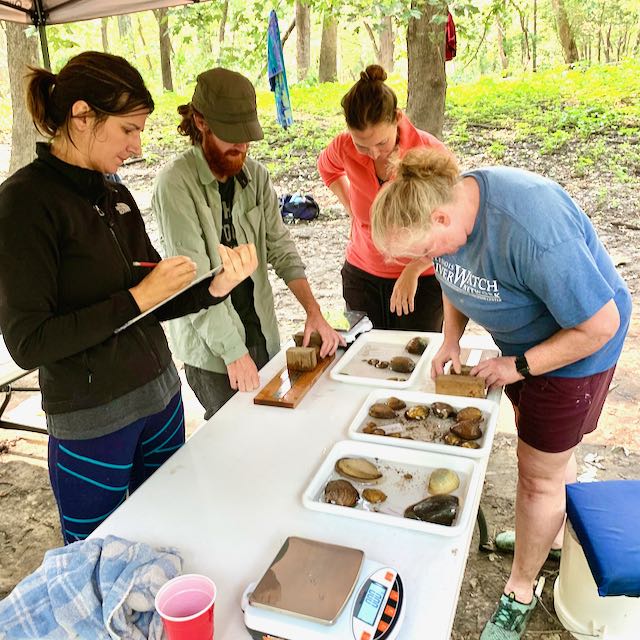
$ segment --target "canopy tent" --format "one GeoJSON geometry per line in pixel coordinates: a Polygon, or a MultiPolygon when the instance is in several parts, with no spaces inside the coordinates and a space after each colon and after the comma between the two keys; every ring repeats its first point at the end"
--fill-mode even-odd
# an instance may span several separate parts
{"type": "Polygon", "coordinates": [[[203,0],[0,0],[0,20],[34,25],[39,29],[44,65],[50,68],[47,40],[45,27],[50,24],[60,24],[167,7],[172,6],[198,3],[203,0]]]}

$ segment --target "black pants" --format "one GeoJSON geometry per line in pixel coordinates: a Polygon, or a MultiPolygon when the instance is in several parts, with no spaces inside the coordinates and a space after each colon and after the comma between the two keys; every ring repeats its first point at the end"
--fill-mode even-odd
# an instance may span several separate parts
{"type": "Polygon", "coordinates": [[[439,332],[442,330],[443,308],[441,288],[435,276],[424,276],[419,278],[414,304],[414,311],[408,315],[399,316],[389,310],[390,300],[396,280],[389,278],[381,278],[368,273],[345,262],[341,271],[343,286],[343,295],[348,310],[366,312],[375,329],[384,329],[439,332]]]}
{"type": "MultiPolygon", "coordinates": [[[[221,373],[213,372],[186,364],[184,364],[185,376],[189,385],[199,401],[205,409],[205,421],[210,418],[237,392],[231,388],[227,373],[221,373]]],[[[264,341],[260,345],[247,348],[259,371],[270,359],[264,341]]]]}

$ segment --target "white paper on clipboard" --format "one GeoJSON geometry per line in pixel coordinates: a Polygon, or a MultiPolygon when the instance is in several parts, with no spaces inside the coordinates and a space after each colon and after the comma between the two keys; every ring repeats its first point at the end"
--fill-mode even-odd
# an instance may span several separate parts
{"type": "Polygon", "coordinates": [[[219,265],[193,280],[193,281],[173,294],[142,313],[133,318],[120,327],[115,330],[114,335],[122,331],[149,314],[153,312],[169,301],[173,299],[195,285],[213,276],[222,271],[222,265],[219,265]]]}

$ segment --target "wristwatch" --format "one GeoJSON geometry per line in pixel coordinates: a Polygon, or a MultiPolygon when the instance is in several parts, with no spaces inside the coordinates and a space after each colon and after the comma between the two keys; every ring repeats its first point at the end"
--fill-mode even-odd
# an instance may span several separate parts
{"type": "Polygon", "coordinates": [[[524,354],[515,358],[515,365],[517,372],[521,375],[526,379],[532,377],[529,369],[529,365],[526,358],[524,354]]]}

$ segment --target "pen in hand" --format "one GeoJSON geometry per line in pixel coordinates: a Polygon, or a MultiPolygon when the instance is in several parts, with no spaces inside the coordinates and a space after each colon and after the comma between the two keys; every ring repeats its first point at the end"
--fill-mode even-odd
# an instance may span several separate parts
{"type": "Polygon", "coordinates": [[[132,264],[135,267],[144,267],[151,268],[156,267],[158,263],[154,262],[140,261],[133,261],[132,264]]]}

